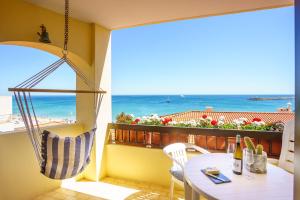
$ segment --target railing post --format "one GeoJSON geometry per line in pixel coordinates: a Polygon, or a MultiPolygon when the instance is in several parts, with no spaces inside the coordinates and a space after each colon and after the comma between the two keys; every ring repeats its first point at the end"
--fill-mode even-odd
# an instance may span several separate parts
{"type": "Polygon", "coordinates": [[[116,138],[115,129],[112,129],[111,127],[110,131],[111,143],[114,144],[116,143],[116,138]]]}
{"type": "Polygon", "coordinates": [[[228,147],[228,137],[224,137],[225,139],[225,147],[224,151],[227,151],[228,147]]]}
{"type": "Polygon", "coordinates": [[[195,144],[195,135],[189,134],[188,137],[188,143],[191,144],[195,144]]]}
{"type": "Polygon", "coordinates": [[[268,140],[269,146],[269,155],[272,156],[272,140],[268,140]]]}
{"type": "Polygon", "coordinates": [[[146,146],[147,148],[151,148],[152,146],[152,132],[147,132],[146,135],[146,146]]]}
{"type": "Polygon", "coordinates": [[[159,133],[160,139],[159,143],[160,141],[160,148],[163,148],[163,136],[161,132],[159,133]]]}
{"type": "Polygon", "coordinates": [[[123,130],[122,128],[121,135],[121,142],[124,143],[124,135],[123,130]]]}

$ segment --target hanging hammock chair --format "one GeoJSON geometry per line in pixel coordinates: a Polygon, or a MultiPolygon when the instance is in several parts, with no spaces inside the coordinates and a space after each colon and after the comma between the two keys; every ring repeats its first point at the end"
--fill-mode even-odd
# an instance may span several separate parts
{"type": "Polygon", "coordinates": [[[76,137],[61,137],[52,132],[47,130],[43,130],[39,123],[31,96],[31,93],[37,92],[68,93],[86,93],[93,94],[95,99],[95,121],[99,110],[103,95],[106,91],[92,89],[96,86],[67,58],[67,56],[69,9],[69,0],[65,0],[65,32],[63,56],[58,60],[52,64],[15,87],[16,88],[9,88],[9,91],[13,92],[19,110],[25,125],[29,137],[34,149],[35,154],[40,166],[40,172],[51,179],[67,179],[75,176],[83,171],[90,161],[90,156],[96,129],[96,121],[94,124],[94,128],[87,132],[81,134],[76,137]],[[39,89],[33,88],[62,65],[66,64],[71,67],[76,74],[91,90],[69,90],[47,89],[39,89]]]}

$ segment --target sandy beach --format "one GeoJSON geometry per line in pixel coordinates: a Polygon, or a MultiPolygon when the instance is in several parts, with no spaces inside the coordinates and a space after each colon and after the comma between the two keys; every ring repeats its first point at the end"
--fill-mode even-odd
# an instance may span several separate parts
{"type": "MultiPolygon", "coordinates": [[[[21,116],[13,115],[10,120],[4,121],[5,122],[0,122],[0,133],[3,132],[9,132],[23,130],[25,129],[25,126],[21,116]]],[[[38,122],[41,127],[46,126],[56,125],[63,124],[68,124],[75,123],[75,120],[66,119],[52,118],[43,118],[39,117],[38,120],[38,122]]],[[[34,124],[35,126],[35,120],[33,120],[34,124]]]]}

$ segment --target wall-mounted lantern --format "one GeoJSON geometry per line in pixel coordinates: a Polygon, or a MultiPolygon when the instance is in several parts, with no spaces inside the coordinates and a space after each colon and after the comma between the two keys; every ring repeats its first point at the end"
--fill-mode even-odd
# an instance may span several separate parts
{"type": "Polygon", "coordinates": [[[51,43],[50,38],[49,40],[49,35],[47,31],[45,26],[44,25],[43,23],[40,27],[41,28],[41,32],[37,32],[37,33],[40,37],[39,41],[43,43],[51,43]]]}

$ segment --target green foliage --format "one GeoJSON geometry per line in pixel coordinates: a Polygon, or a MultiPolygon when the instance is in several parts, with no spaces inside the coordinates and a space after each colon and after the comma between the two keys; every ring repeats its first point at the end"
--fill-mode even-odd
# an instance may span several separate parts
{"type": "Polygon", "coordinates": [[[116,121],[118,123],[125,123],[129,124],[132,123],[133,119],[132,115],[125,114],[123,111],[122,114],[121,112],[118,116],[117,114],[116,121]]]}
{"type": "Polygon", "coordinates": [[[248,125],[244,125],[240,127],[242,130],[257,130],[266,131],[270,131],[272,130],[272,126],[270,125],[261,125],[259,126],[251,124],[246,124],[248,125]]]}
{"type": "Polygon", "coordinates": [[[237,129],[237,125],[228,123],[225,124],[221,126],[219,126],[219,128],[224,129],[237,129]]]}
{"type": "Polygon", "coordinates": [[[253,142],[250,137],[244,137],[244,141],[246,146],[248,149],[249,150],[255,152],[255,147],[253,142]]]}
{"type": "Polygon", "coordinates": [[[158,126],[162,126],[161,121],[156,119],[149,121],[144,121],[138,124],[149,125],[153,125],[154,127],[154,125],[158,126]]]}

